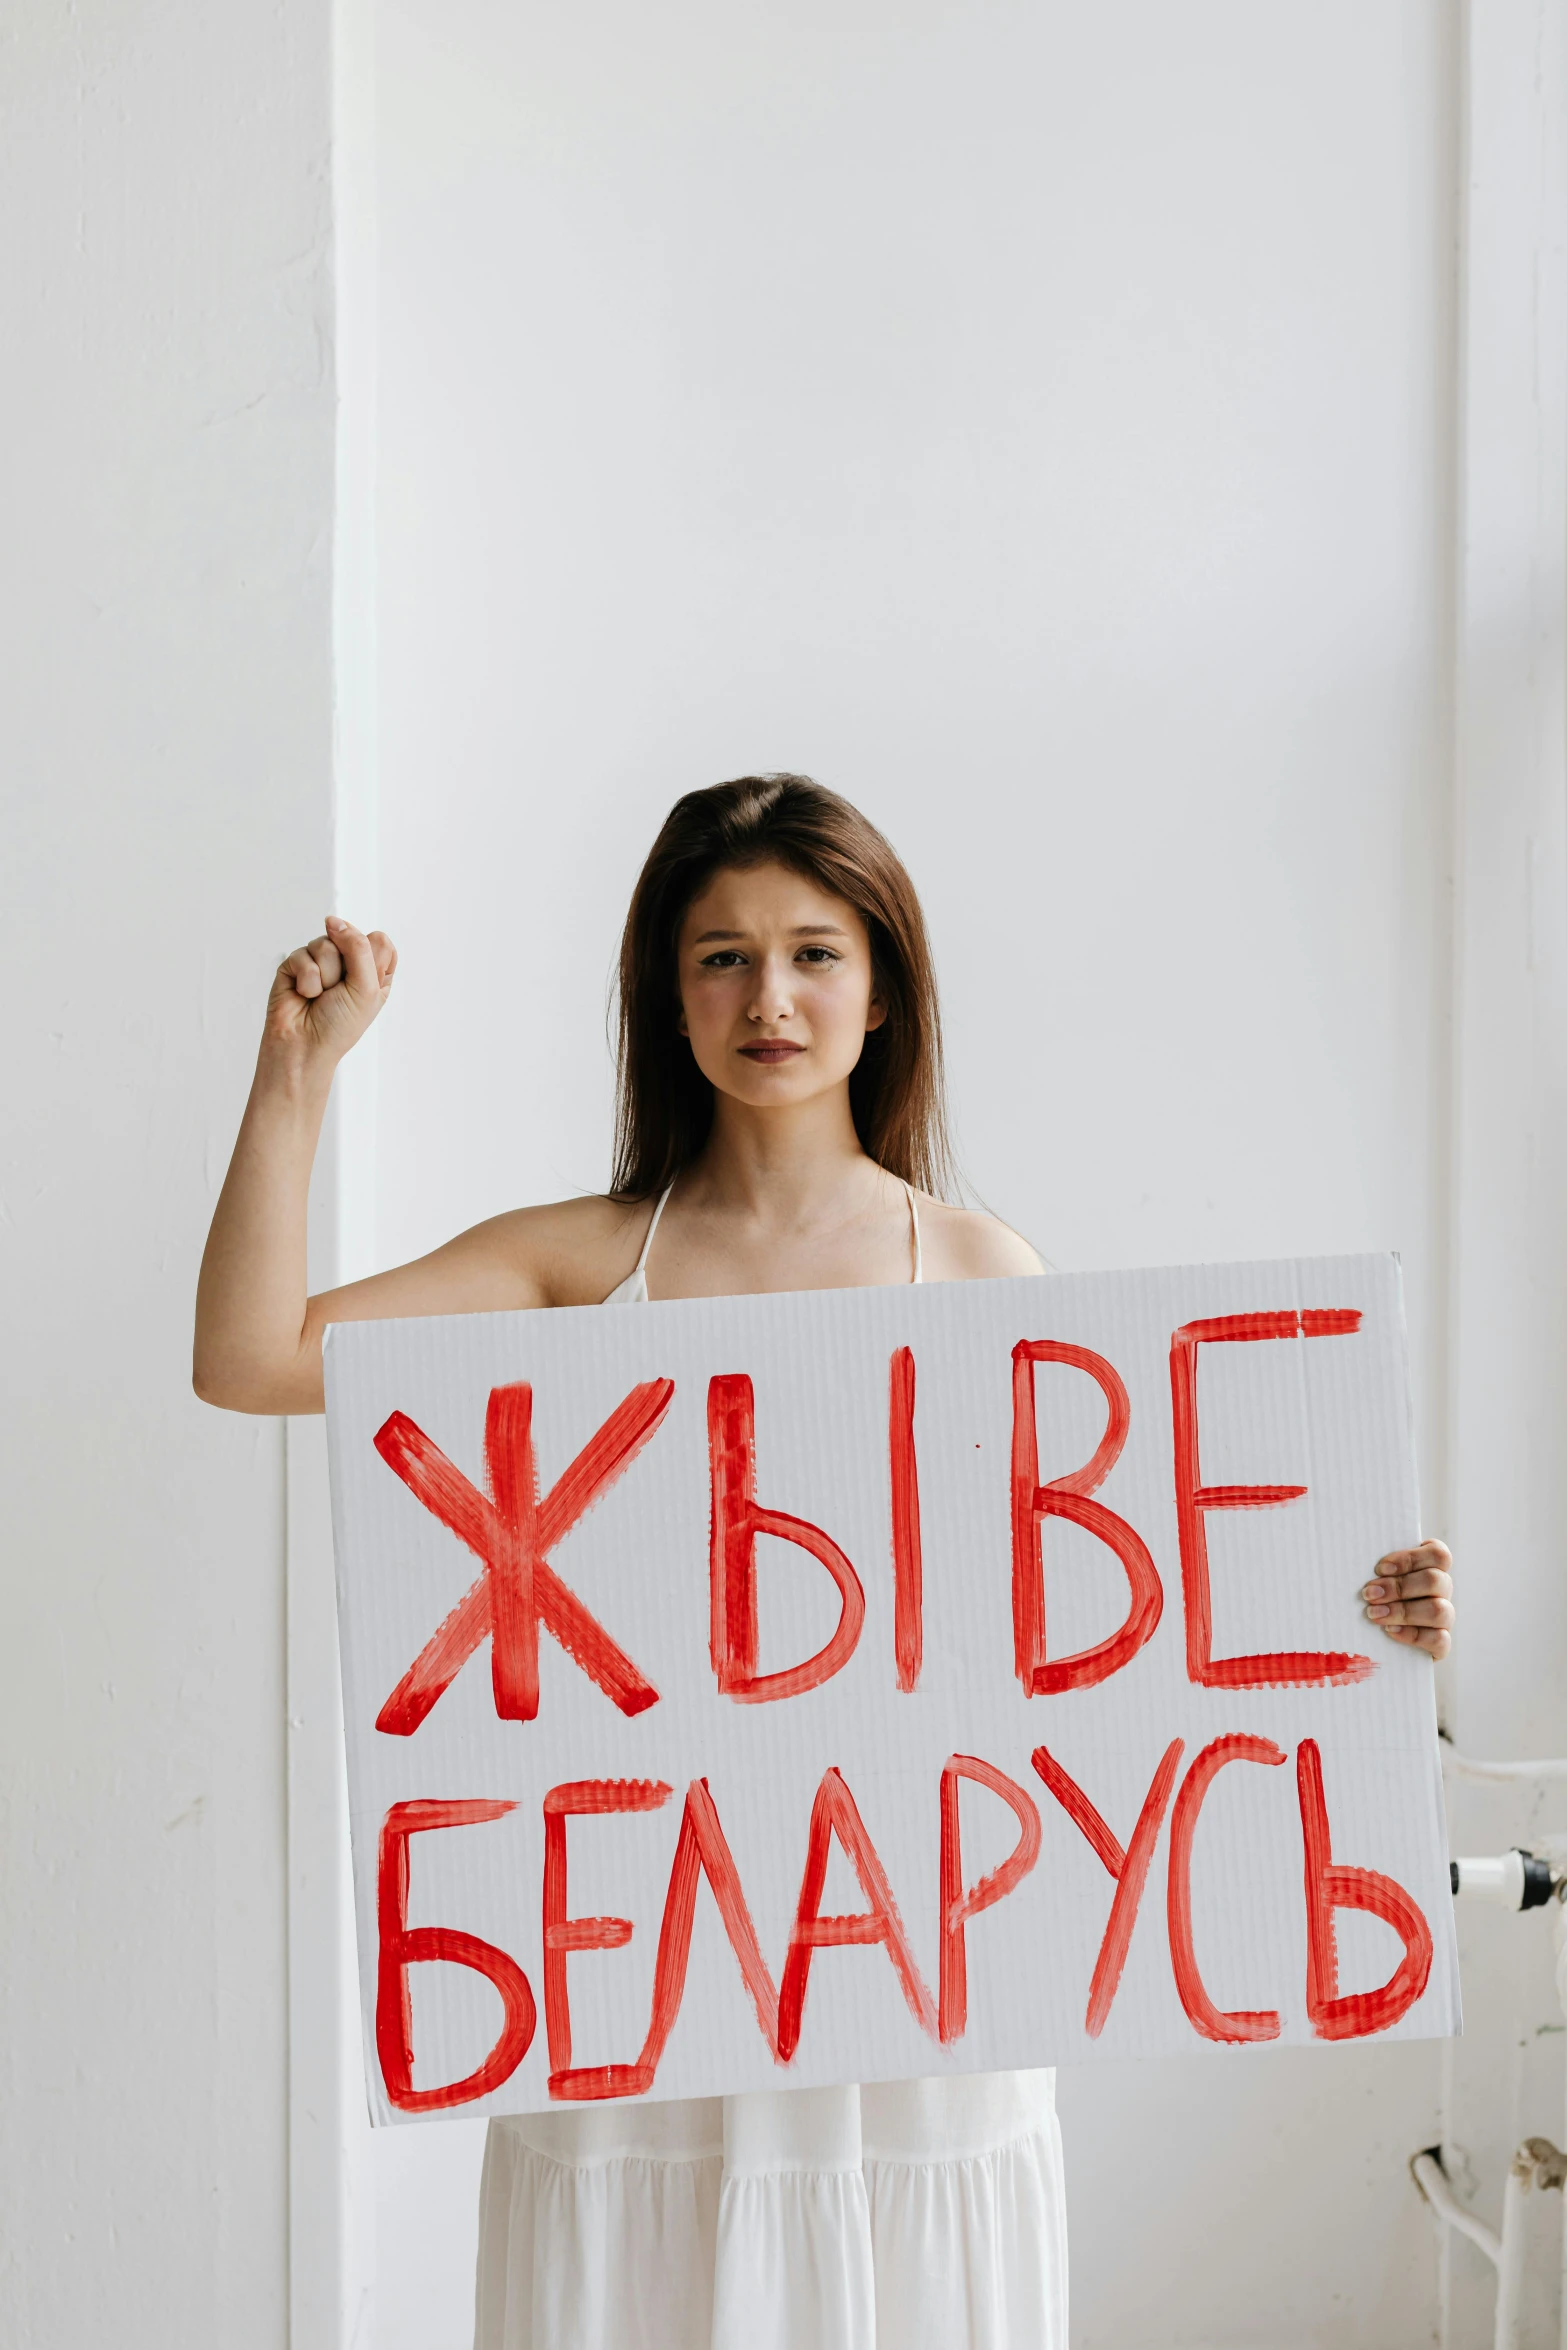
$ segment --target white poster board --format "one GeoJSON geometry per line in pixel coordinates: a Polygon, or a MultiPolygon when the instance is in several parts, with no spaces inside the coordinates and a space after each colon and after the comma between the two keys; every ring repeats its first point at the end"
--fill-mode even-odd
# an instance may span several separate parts
{"type": "Polygon", "coordinates": [[[1011,2068],[1202,2047],[1456,2032],[1459,2001],[1429,1659],[1387,1641],[1363,1620],[1357,1593],[1380,1555],[1420,1536],[1397,1261],[1365,1257],[341,1325],[327,1335],[326,1366],[358,1933],[371,2107],[376,2120],[1011,2068]]]}

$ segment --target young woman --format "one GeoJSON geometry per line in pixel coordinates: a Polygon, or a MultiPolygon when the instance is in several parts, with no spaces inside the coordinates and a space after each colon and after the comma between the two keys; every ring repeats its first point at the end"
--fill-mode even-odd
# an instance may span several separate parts
{"type": "MultiPolygon", "coordinates": [[[[254,1087],[206,1251],[198,1299],[195,1386],[213,1404],[263,1414],[322,1410],[322,1332],[331,1321],[1041,1273],[1034,1249],[996,1220],[950,1205],[936,990],[919,902],[888,842],[847,802],[800,776],[744,778],[684,796],[665,821],[634,892],[621,951],[619,1094],[614,1183],[606,1195],[510,1212],[468,1231],[418,1262],[312,1299],[305,1291],[308,1180],[334,1068],[386,1003],[397,960],[390,940],[335,919],[275,975],[254,1087]]],[[[482,2194],[476,2350],[1067,2350],[1065,2213],[1051,2073],[1037,2072],[559,2112],[491,2122],[482,2194]]],[[[1394,1638],[1445,1655],[1452,1618],[1447,1552],[1433,1542],[1381,1561],[1366,1610],[1394,1638]]]]}

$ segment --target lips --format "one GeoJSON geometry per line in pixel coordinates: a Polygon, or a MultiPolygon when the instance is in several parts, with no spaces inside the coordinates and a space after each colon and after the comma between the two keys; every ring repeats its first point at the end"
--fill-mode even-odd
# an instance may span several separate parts
{"type": "Polygon", "coordinates": [[[744,1056],[761,1065],[778,1065],[797,1056],[806,1049],[801,1045],[784,1040],[766,1040],[739,1049],[744,1056]]]}

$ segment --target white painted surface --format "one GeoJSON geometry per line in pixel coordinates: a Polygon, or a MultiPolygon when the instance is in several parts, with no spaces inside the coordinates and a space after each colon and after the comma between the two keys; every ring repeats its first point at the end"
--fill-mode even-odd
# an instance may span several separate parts
{"type": "MultiPolygon", "coordinates": [[[[609,1095],[602,998],[627,889],[659,816],[680,789],[759,766],[803,767],[859,799],[908,857],[938,933],[964,1159],[985,1198],[1067,1266],[1395,1245],[1410,1281],[1430,1522],[1445,1519],[1454,244],[1459,191],[1456,14],[1403,0],[1381,7],[881,5],[578,10],[390,0],[379,17],[381,917],[405,958],[382,1048],[379,1257],[388,1262],[495,1208],[603,1181],[609,1095]]],[[[1423,2345],[1439,2322],[1437,2261],[1403,2164],[1437,2135],[1438,2064],[1414,2048],[1064,2074],[1077,2340],[1097,2345],[1423,2345]],[[1124,2239],[1128,2163],[1160,2193],[1136,2192],[1136,2251],[1124,2239]]],[[[1484,1558],[1469,1569],[1472,1614],[1502,1615],[1484,1558]]]]}
{"type": "Polygon", "coordinates": [[[283,1430],[210,1412],[189,1389],[190,1319],[196,1263],[243,1099],[271,962],[318,917],[330,874],[329,548],[332,486],[328,12],[313,0],[257,10],[138,0],[66,9],[26,0],[7,14],[0,148],[4,632],[5,909],[0,931],[8,1063],[4,1094],[5,1554],[0,1671],[4,2017],[0,2109],[0,2337],[15,2350],[201,2345],[280,2350],[287,2339],[283,1430]]]}
{"type": "MultiPolygon", "coordinates": [[[[1561,1561],[1567,1505],[1567,1226],[1567,740],[1564,736],[1563,658],[1567,643],[1567,21],[1553,0],[1506,0],[1469,12],[1466,86],[1457,669],[1454,1249],[1453,1522],[1472,1596],[1457,1677],[1454,1731],[1468,1753],[1506,1758],[1567,1753],[1567,1587],[1561,1561]]],[[[1538,2131],[1563,2144],[1563,2032],[1547,1930],[1458,1907],[1469,2032],[1449,2050],[1443,2118],[1451,2172],[1475,2182],[1481,2216],[1499,2225],[1508,2159],[1521,2137],[1538,2131]]],[[[1567,1827],[1562,1791],[1461,1786],[1450,1807],[1456,1849],[1493,1852],[1567,1827]]],[[[1494,2287],[1481,2254],[1460,2238],[1447,2245],[1451,2341],[1488,2341],[1494,2287]]]]}

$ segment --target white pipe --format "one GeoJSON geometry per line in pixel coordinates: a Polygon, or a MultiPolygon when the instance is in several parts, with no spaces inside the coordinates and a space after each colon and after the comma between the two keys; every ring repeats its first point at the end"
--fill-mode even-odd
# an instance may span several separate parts
{"type": "Polygon", "coordinates": [[[1513,1850],[1500,1855],[1481,1858],[1461,1857],[1451,1864],[1457,1873],[1454,1891],[1456,1897],[1482,1901],[1516,1911],[1522,1908],[1525,1888],[1524,1857],[1521,1851],[1513,1850]]]}
{"type": "Polygon", "coordinates": [[[1416,2184],[1440,2220],[1474,2242],[1490,2261],[1500,2269],[1502,2254],[1502,2238],[1457,2199],[1434,2152],[1428,2150],[1414,2156],[1410,2166],[1416,2184]]]}
{"type": "Polygon", "coordinates": [[[1528,2245],[1526,2199],[1531,2180],[1519,2167],[1524,2150],[1520,2147],[1510,2166],[1504,2193],[1504,2209],[1495,2306],[1493,2350],[1518,2350],[1523,2337],[1525,2264],[1528,2245]]]}
{"type": "MultiPolygon", "coordinates": [[[[1525,2328],[1524,2285],[1528,2243],[1528,2199],[1536,2188],[1561,2188],[1567,2175],[1567,2158],[1546,2140],[1525,2140],[1514,2154],[1505,2189],[1502,2233],[1500,2237],[1458,2202],[1433,2152],[1418,2154],[1410,2165],[1416,2183],[1439,2219],[1468,2237],[1497,2267],[1494,2350],[1523,2350],[1525,2328]]],[[[1439,1743],[1445,1775],[1493,1786],[1567,1781],[1567,1758],[1498,1762],[1465,1756],[1444,1736],[1439,1743]]],[[[1524,1856],[1514,1853],[1492,1861],[1457,1861],[1454,1892],[1519,1907],[1524,1856]]],[[[1559,1900],[1555,1928],[1556,1986],[1563,2009],[1567,2013],[1567,1910],[1559,1900]]],[[[1564,2263],[1561,2343],[1567,2349],[1567,2267],[1564,2263]]],[[[1558,1856],[1552,1874],[1561,1875],[1558,1856]]]]}
{"type": "Polygon", "coordinates": [[[1463,1755],[1444,1737],[1439,1742],[1444,1767],[1458,1777],[1484,1783],[1538,1782],[1567,1780],[1567,1758],[1512,1762],[1480,1760],[1463,1755]]]}
{"type": "Polygon", "coordinates": [[[1514,2153],[1506,2182],[1494,2332],[1495,2350],[1522,2350],[1529,2327],[1525,2303],[1525,2277],[1529,2243],[1529,2210],[1531,2197],[1538,2191],[1561,2189],[1567,2174],[1567,2158],[1549,2141],[1535,2136],[1522,2142],[1514,2153]]]}

